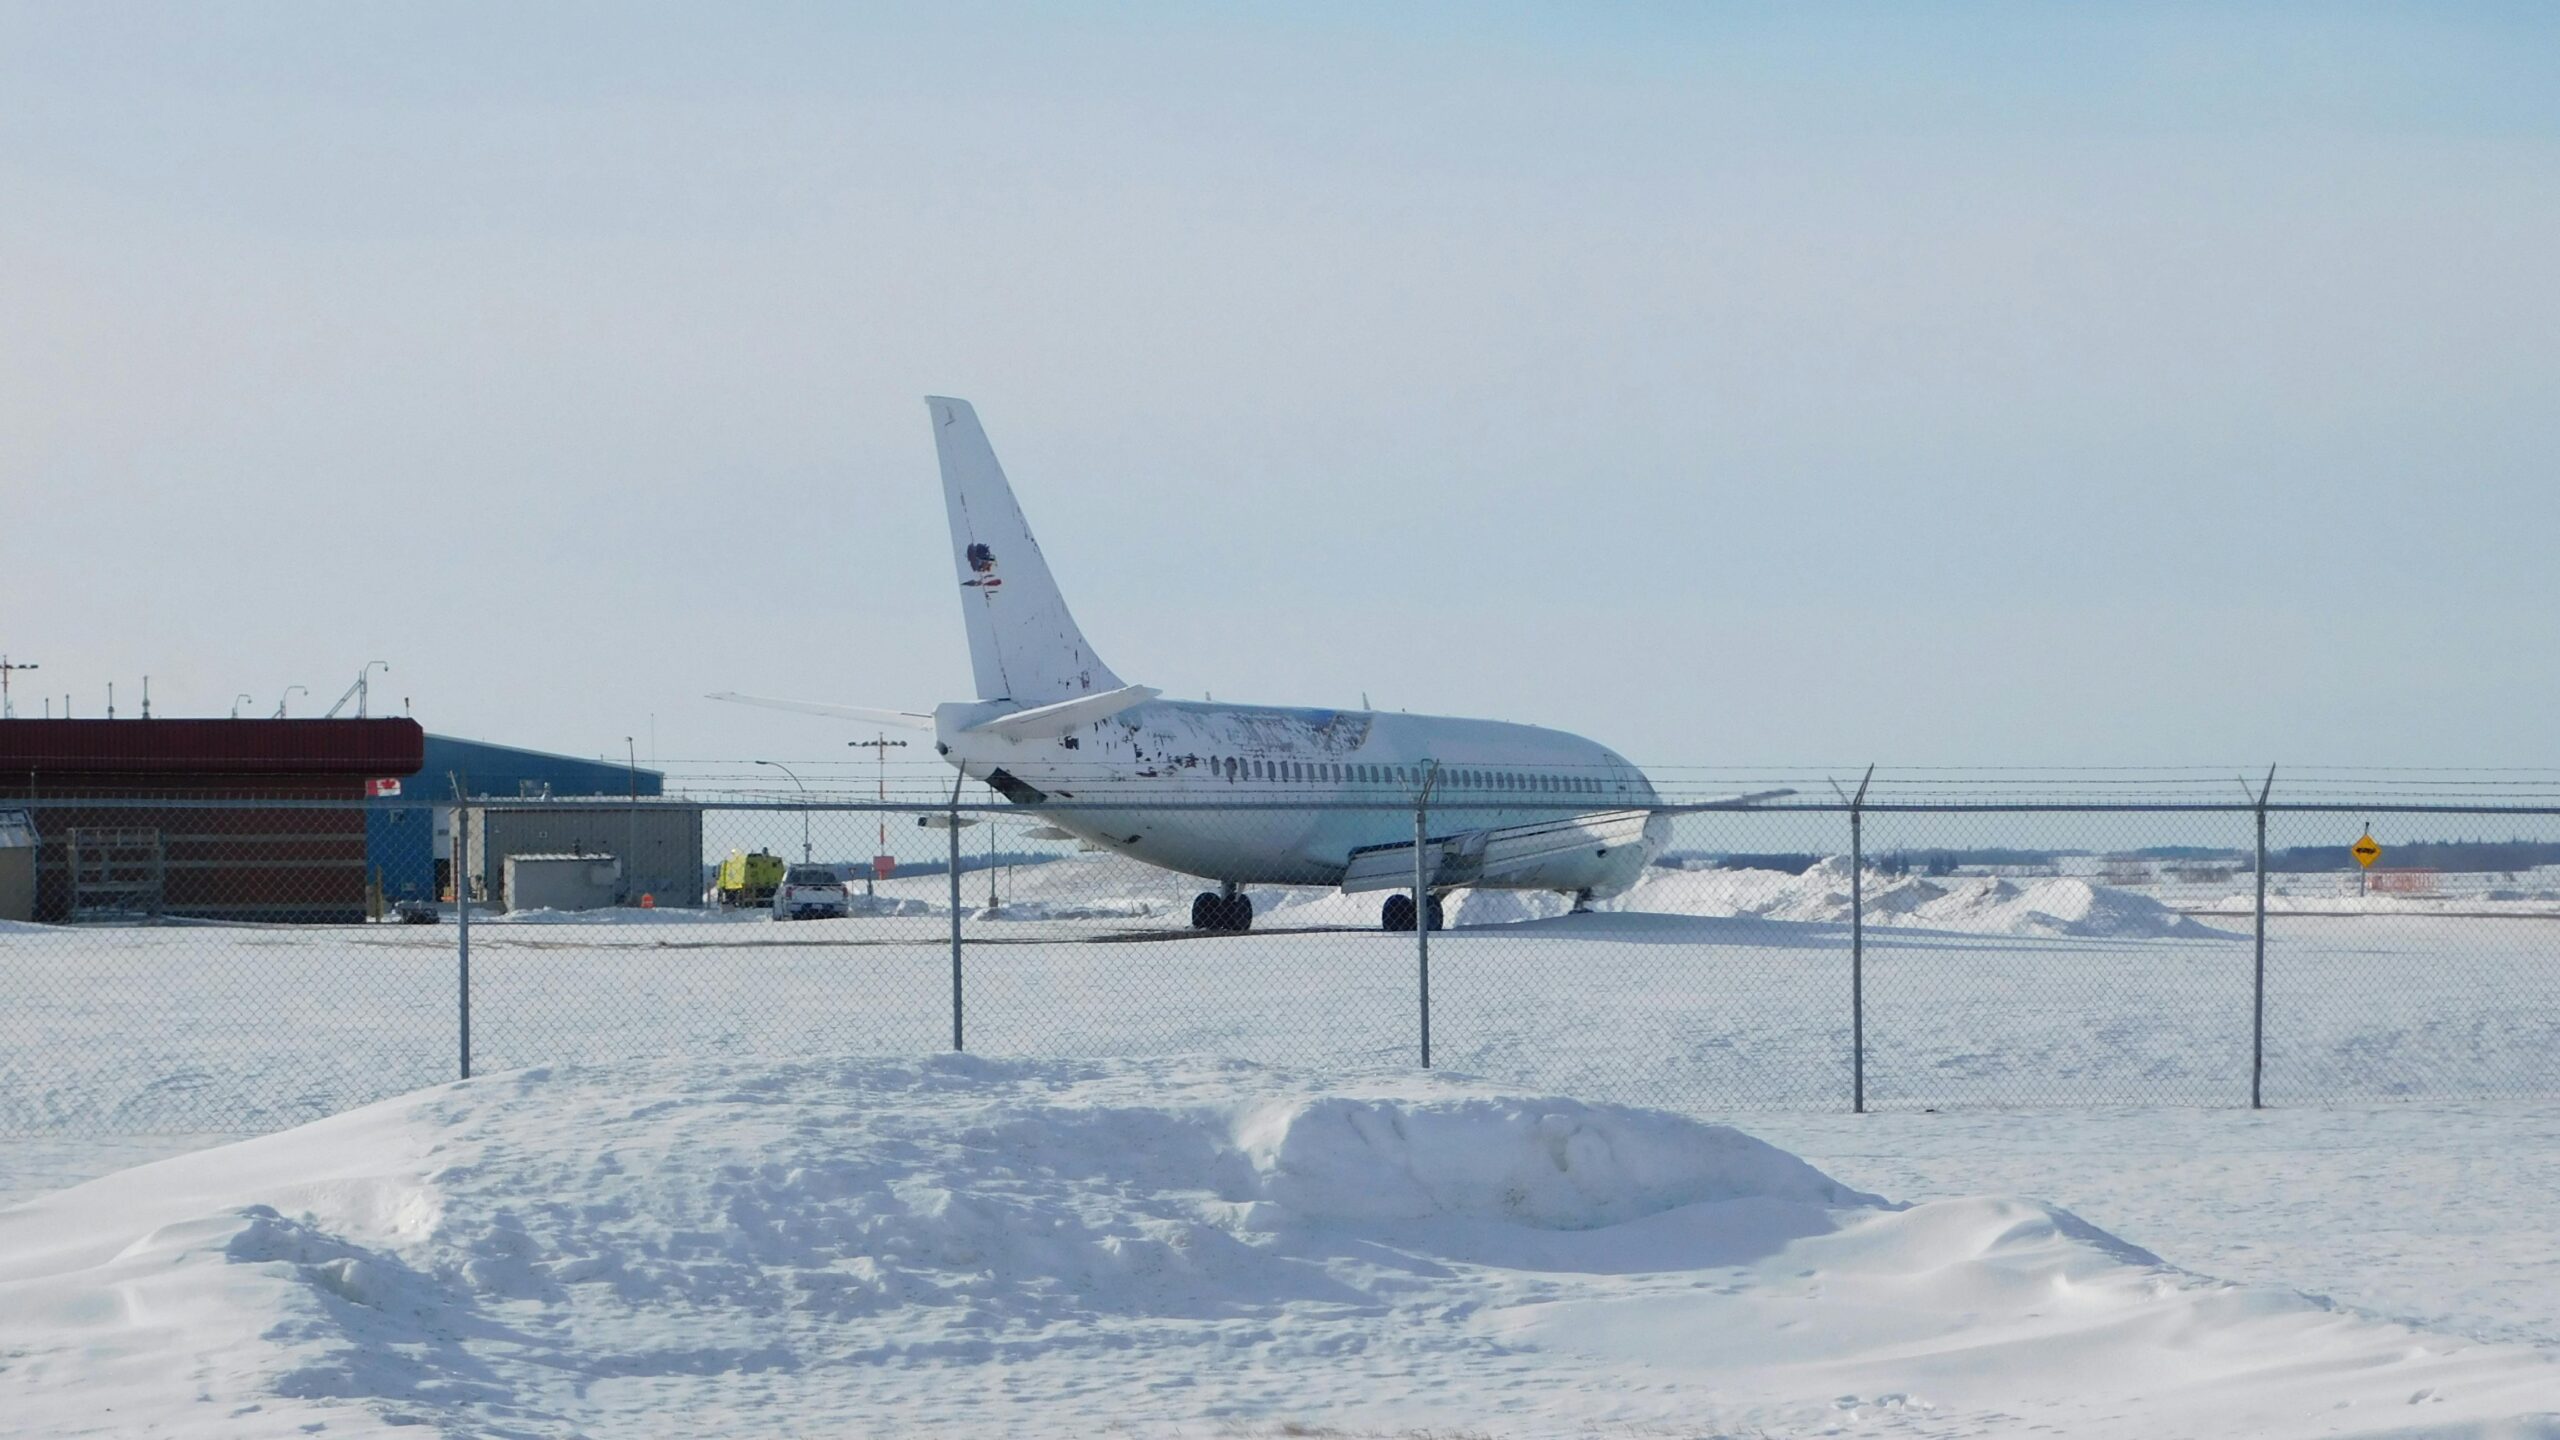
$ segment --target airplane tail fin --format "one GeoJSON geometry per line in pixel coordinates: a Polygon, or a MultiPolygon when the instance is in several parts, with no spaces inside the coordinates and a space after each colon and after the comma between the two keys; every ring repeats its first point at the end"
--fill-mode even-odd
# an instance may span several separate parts
{"type": "Polygon", "coordinates": [[[1069,612],[971,405],[962,399],[926,397],[933,421],[978,698],[1039,706],[1124,686],[1093,651],[1069,612]]]}

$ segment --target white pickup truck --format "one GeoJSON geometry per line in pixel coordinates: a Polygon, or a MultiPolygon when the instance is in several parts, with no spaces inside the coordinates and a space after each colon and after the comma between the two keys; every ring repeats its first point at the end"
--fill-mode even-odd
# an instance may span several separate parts
{"type": "Polygon", "coordinates": [[[849,895],[844,885],[833,872],[825,868],[807,865],[795,865],[790,867],[782,883],[775,889],[771,903],[771,916],[777,920],[845,917],[849,911],[849,895]]]}

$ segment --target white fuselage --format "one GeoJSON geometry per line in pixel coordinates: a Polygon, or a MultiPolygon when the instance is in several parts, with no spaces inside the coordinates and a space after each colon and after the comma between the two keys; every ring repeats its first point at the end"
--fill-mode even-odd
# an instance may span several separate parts
{"type": "Polygon", "coordinates": [[[953,765],[1019,803],[1048,805],[1043,818],[1095,845],[1173,870],[1222,881],[1311,885],[1340,884],[1354,850],[1415,840],[1414,804],[1429,774],[1428,832],[1435,839],[1590,815],[1597,841],[1490,884],[1611,895],[1630,885],[1667,839],[1668,820],[1642,813],[1658,801],[1652,785],[1635,766],[1602,745],[1568,733],[1521,724],[1389,713],[1177,702],[1158,699],[1051,738],[1015,740],[968,729],[1011,708],[1001,702],[945,705],[935,712],[938,746],[953,765]]]}

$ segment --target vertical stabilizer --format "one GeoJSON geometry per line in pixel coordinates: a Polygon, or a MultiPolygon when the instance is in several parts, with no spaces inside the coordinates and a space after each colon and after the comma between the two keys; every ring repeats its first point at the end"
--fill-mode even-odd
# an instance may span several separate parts
{"type": "Polygon", "coordinates": [[[1038,706],[1123,685],[1092,650],[1069,612],[970,403],[954,398],[926,397],[933,424],[977,694],[981,700],[1008,699],[1025,706],[1038,706]]]}

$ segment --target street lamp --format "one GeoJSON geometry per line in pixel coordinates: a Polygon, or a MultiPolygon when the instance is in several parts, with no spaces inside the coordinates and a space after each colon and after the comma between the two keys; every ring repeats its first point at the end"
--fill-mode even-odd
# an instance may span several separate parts
{"type": "Polygon", "coordinates": [[[790,777],[803,796],[804,864],[811,863],[812,855],[807,804],[809,796],[805,786],[789,767],[770,760],[757,760],[752,763],[778,769],[790,777]]]}
{"type": "Polygon", "coordinates": [[[239,718],[241,708],[244,703],[254,709],[255,702],[251,696],[244,691],[235,695],[235,699],[230,714],[230,718],[235,719],[239,718]]]}
{"type": "Polygon", "coordinates": [[[287,707],[291,694],[297,691],[308,694],[308,687],[301,685],[288,686],[280,698],[278,708],[273,718],[279,719],[286,718],[287,712],[287,707]]]}

